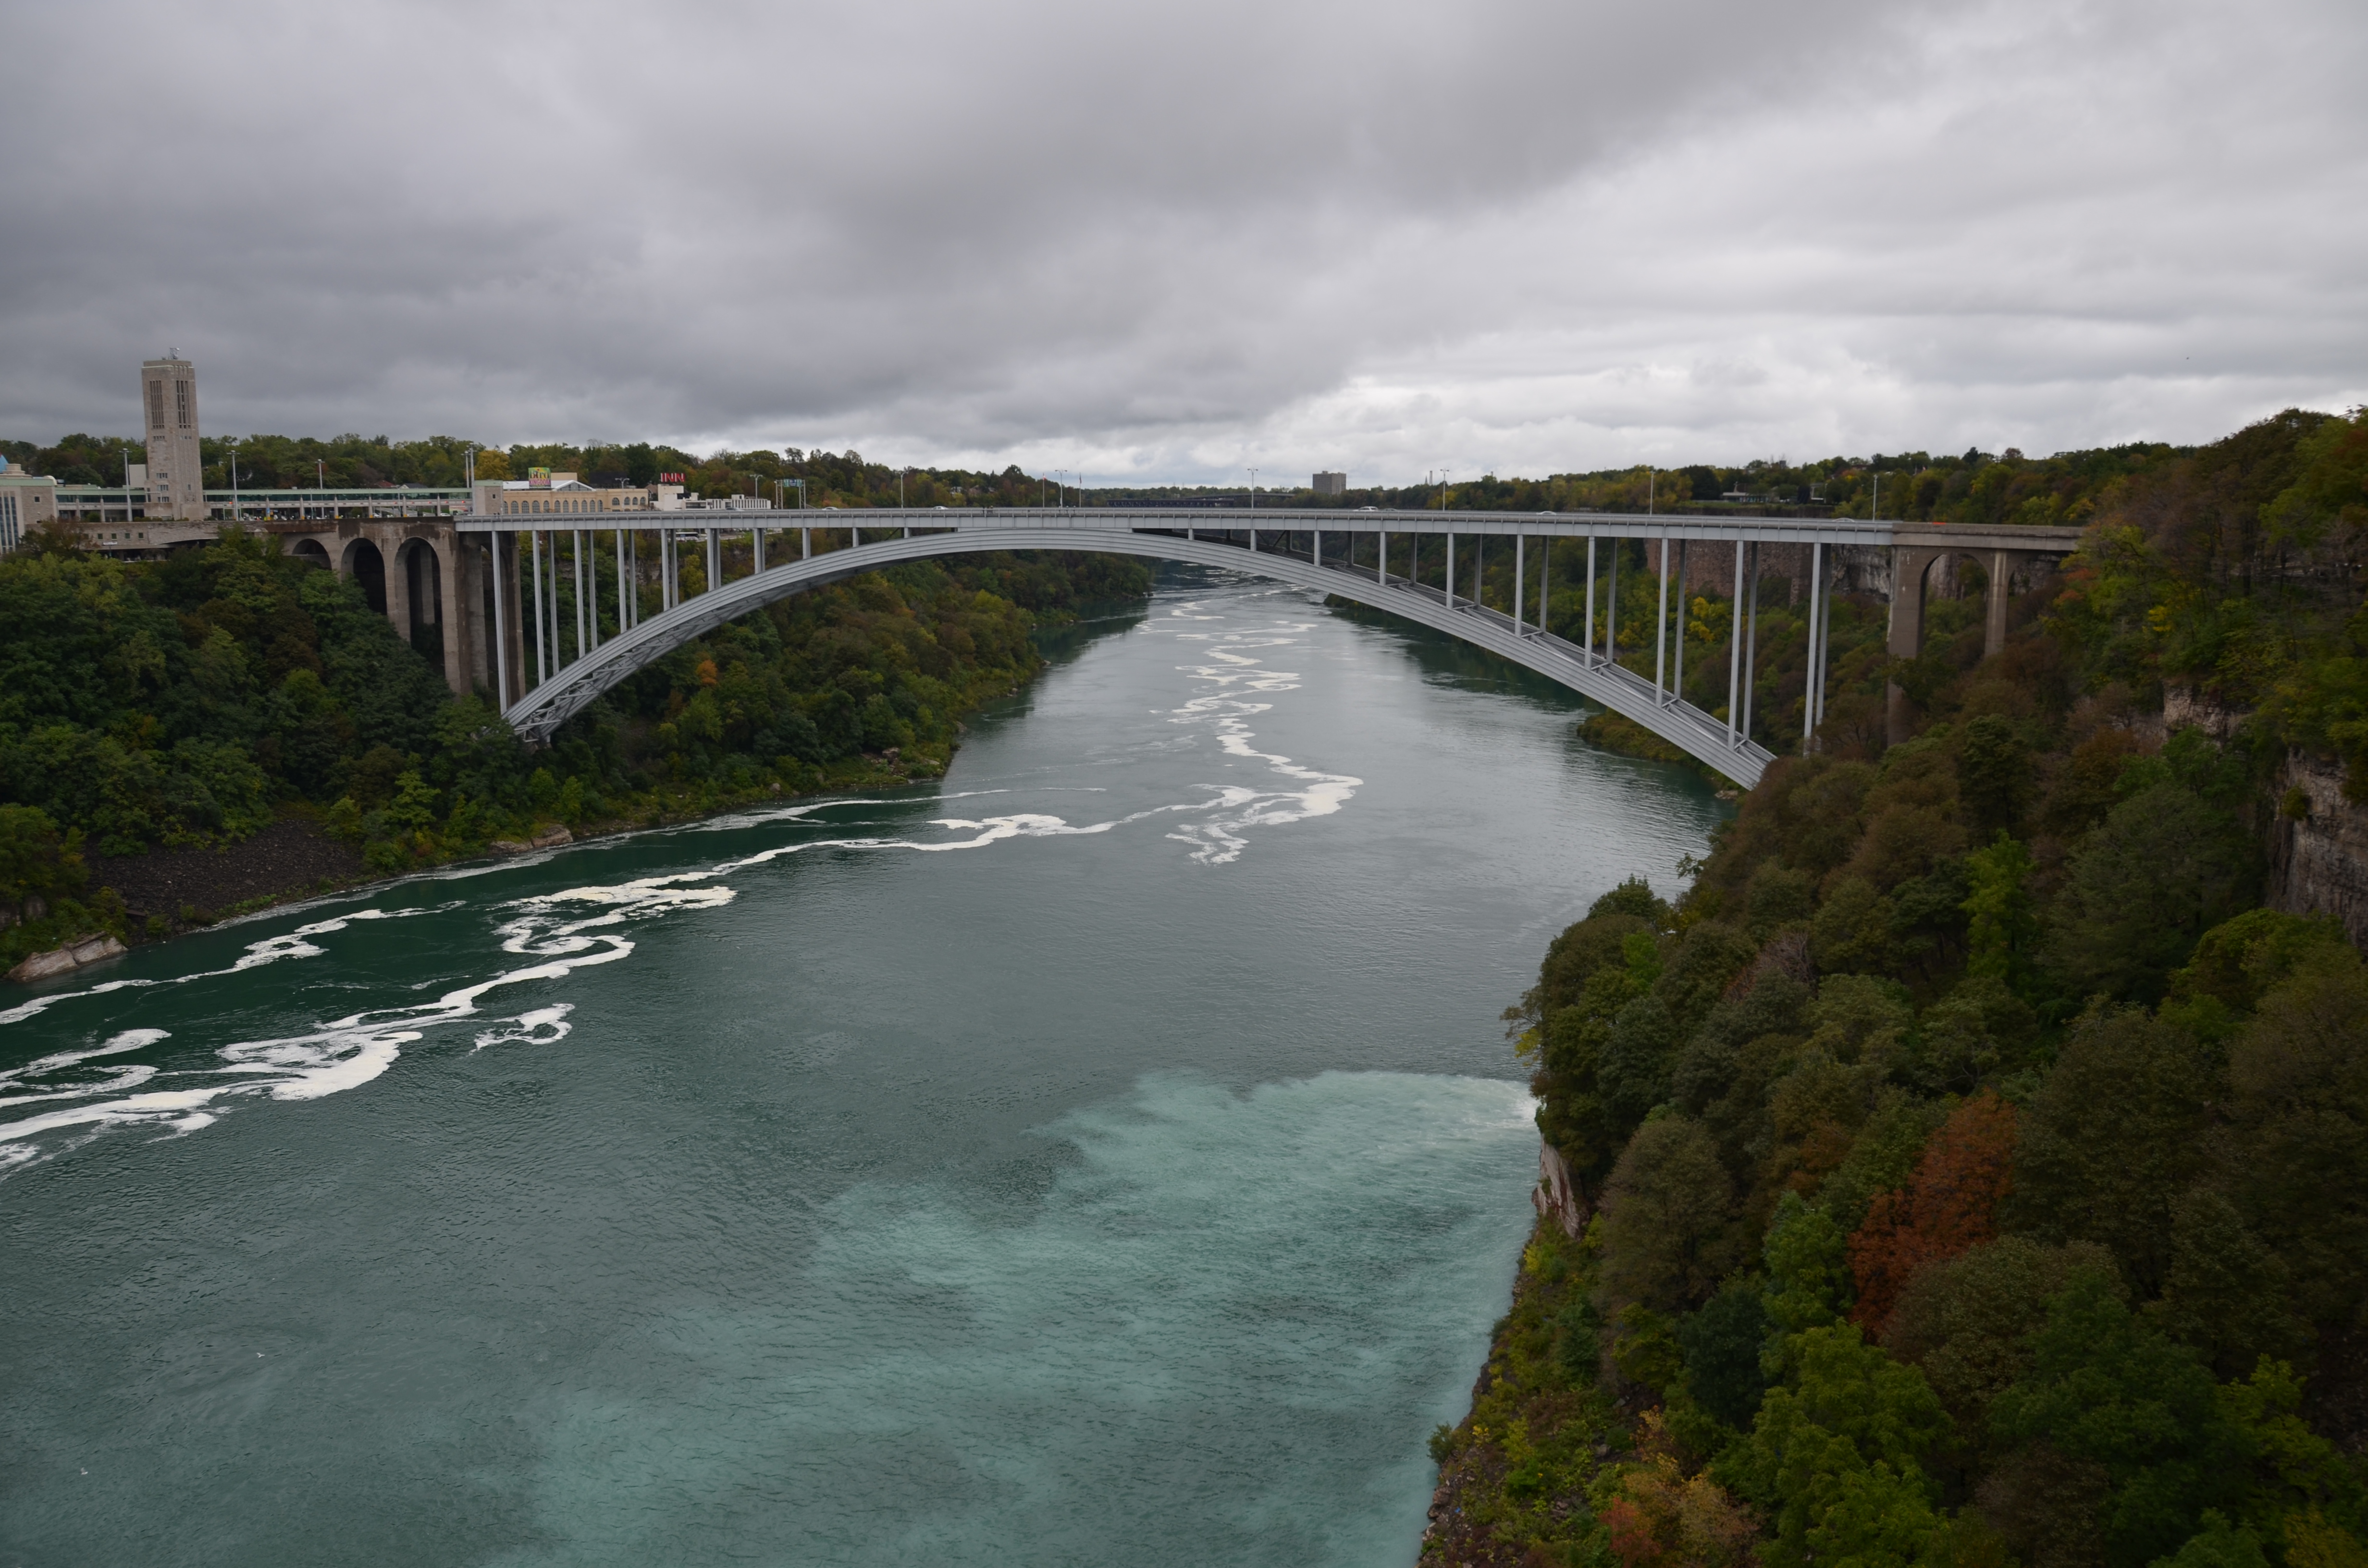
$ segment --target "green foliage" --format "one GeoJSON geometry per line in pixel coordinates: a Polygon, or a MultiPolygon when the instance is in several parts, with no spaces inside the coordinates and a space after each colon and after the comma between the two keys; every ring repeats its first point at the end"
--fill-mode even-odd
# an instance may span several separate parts
{"type": "Polygon", "coordinates": [[[2154,1003],[2165,993],[2168,972],[2187,960],[2201,934],[2250,903],[2259,882],[2258,855],[2236,819],[2180,783],[2166,781],[2145,787],[2115,808],[2068,863],[2065,887],[2049,913],[2048,964],[2074,993],[2154,1003]]]}
{"type": "Polygon", "coordinates": [[[62,835],[53,820],[38,808],[0,803],[0,899],[17,905],[28,897],[47,898],[79,892],[87,878],[81,850],[82,834],[72,829],[62,835]]]}
{"type": "Polygon", "coordinates": [[[1906,1564],[1929,1561],[1941,1549],[1938,1491],[1922,1468],[1923,1456],[1946,1428],[1946,1416],[1919,1371],[1895,1362],[1863,1340],[1852,1324],[1804,1329],[1793,1336],[1790,1358],[1795,1371],[1788,1383],[1767,1392],[1747,1449],[1732,1464],[1740,1490],[1771,1514],[1775,1537],[1762,1551],[1772,1568],[1796,1568],[1830,1560],[1906,1564]]]}
{"type": "Polygon", "coordinates": [[[1851,1304],[1853,1293],[1848,1264],[1847,1235],[1826,1211],[1804,1202],[1796,1192],[1786,1191],[1779,1201],[1766,1233],[1763,1253],[1767,1275],[1766,1314],[1781,1329],[1794,1335],[1838,1323],[1851,1304]]]}
{"type": "Polygon", "coordinates": [[[2009,1212],[2014,1226],[2048,1241],[2094,1241],[2112,1252],[2131,1283],[2150,1295],[2160,1289],[2169,1263],[2172,1201],[2204,1167],[2210,1108],[2219,1095],[2221,1072],[2209,1051],[2184,1029],[2145,1013],[2099,1008],[2078,1021],[2056,1064],[2023,1114],[2009,1212]]]}
{"type": "Polygon", "coordinates": [[[1967,917],[1967,975],[1998,982],[2013,991],[2028,984],[2032,959],[2039,936],[2039,925],[2027,883],[2036,867],[2025,847],[2000,827],[1991,846],[1967,854],[1964,859],[1968,893],[1961,907],[1967,917]]]}
{"type": "Polygon", "coordinates": [[[2217,1510],[2205,1510],[2201,1521],[2203,1528],[2170,1556],[2157,1561],[2169,1568],[2270,1568],[2259,1536],[2251,1529],[2234,1526],[2217,1510]]]}
{"type": "Polygon", "coordinates": [[[1957,758],[1959,793],[1966,825],[1975,835],[2009,835],[2021,823],[2031,805],[2033,788],[2033,769],[2030,748],[2014,726],[2000,715],[1986,714],[1975,718],[1965,726],[1957,758]]]}
{"type": "Polygon", "coordinates": [[[1600,1278],[1603,1301],[1611,1308],[1636,1302],[1661,1312],[1673,1312],[1702,1301],[1743,1257],[1743,1239],[1733,1221],[1731,1184],[1711,1135],[1696,1120],[1666,1115],[1645,1123],[1629,1142],[1607,1185],[1599,1225],[1604,1255],[1600,1278]]]}
{"type": "MultiPolygon", "coordinates": [[[[1056,619],[1087,598],[1125,597],[1148,585],[1140,565],[1091,558],[985,557],[949,568],[917,563],[815,591],[723,627],[616,687],[540,756],[528,753],[484,692],[459,698],[352,583],[279,552],[275,540],[228,528],[213,546],[131,563],[55,548],[0,560],[0,797],[113,857],[157,846],[227,844],[257,831],[283,809],[313,809],[331,835],[361,845],[370,869],[393,873],[529,833],[557,819],[582,827],[620,813],[632,820],[837,782],[934,778],[951,756],[959,714],[1038,669],[1030,606],[1056,619]]],[[[613,603],[598,607],[605,635],[615,635],[613,603]]],[[[562,622],[575,615],[571,584],[563,584],[562,622]]]]}
{"type": "MultiPolygon", "coordinates": [[[[2274,777],[2293,748],[2344,763],[2350,799],[2368,801],[2367,419],[2285,413],[2204,449],[2135,448],[2041,465],[1968,459],[1899,481],[1904,515],[2089,522],[2079,555],[2010,613],[2007,650],[1987,658],[1975,599],[1935,601],[1923,650],[1902,666],[1837,602],[1838,664],[1871,654],[1837,690],[1837,709],[1897,677],[1921,712],[1919,733],[1886,749],[1881,722],[1828,723],[1819,755],[1775,761],[1669,911],[1631,895],[1600,903],[1554,943],[1537,985],[1508,1017],[1536,1065],[1541,1123],[1601,1210],[1589,1233],[1595,1294],[1619,1324],[1611,1353],[1637,1418],[1638,1465],[1592,1500],[1622,1562],[1728,1561],[1714,1539],[1677,1545],[1690,1485],[1725,1480],[1764,1511],[1760,1560],[2125,1568],[2172,1562],[2362,1568],[2360,1450],[2368,1426],[2368,973],[2335,921],[2258,909],[2265,856],[2351,826],[2317,821],[2326,796],[2274,777]],[[2149,741],[2166,690],[2237,712],[2149,741]],[[1927,1145],[1978,1108],[1989,1142],[1927,1145]],[[1883,1326],[1878,1348],[1842,1321],[1854,1312],[1883,1326]],[[1907,1223],[1928,1208],[1950,1245],[1907,1223]]],[[[1645,561],[1614,551],[1622,599],[1634,604],[1645,561]]]]}
{"type": "Polygon", "coordinates": [[[1734,1279],[1678,1325],[1677,1335],[1683,1353],[1686,1385],[1695,1402],[1713,1417],[1731,1427],[1748,1428],[1769,1382],[1762,1367],[1762,1348],[1772,1326],[1761,1290],[1750,1280],[1734,1279]]]}
{"type": "Polygon", "coordinates": [[[1990,1403],[2026,1376],[2031,1365],[2030,1336],[2044,1324],[2048,1301],[2061,1292],[2077,1271],[2107,1280],[2114,1278],[2110,1254],[2090,1243],[2047,1246],[2023,1236],[2007,1235],[1927,1267],[1911,1279],[1895,1311],[1884,1342],[1891,1354],[1920,1369],[1955,1423],[1961,1460],[1978,1454],[1987,1442],[1990,1403]]]}
{"type": "Polygon", "coordinates": [[[2228,1127],[2220,1149],[2219,1181],[2255,1235],[2282,1259],[2291,1280],[2283,1297],[2330,1343],[2358,1332],[2360,1304],[2368,1299],[2368,978],[2355,952],[2347,948],[2322,949],[2261,997],[2257,1014],[2232,1048],[2228,1066],[2228,1127]]]}
{"type": "Polygon", "coordinates": [[[2044,1443],[2049,1451],[2100,1471],[2107,1491],[2095,1525],[2108,1568],[2135,1568],[2174,1552],[2195,1533],[2211,1531],[2210,1512],[2270,1523],[2304,1504],[2355,1510],[2361,1498],[2359,1478],[2328,1444],[2294,1417],[2301,1390],[2288,1369],[2265,1358],[2244,1383],[2217,1386],[2192,1350],[2170,1341],[2123,1304],[2105,1276],[2083,1270],[2049,1301],[2046,1324],[2029,1338],[2032,1365],[2024,1378],[1993,1402],[1990,1423],[2000,1441],[2022,1445],[2044,1443]]]}

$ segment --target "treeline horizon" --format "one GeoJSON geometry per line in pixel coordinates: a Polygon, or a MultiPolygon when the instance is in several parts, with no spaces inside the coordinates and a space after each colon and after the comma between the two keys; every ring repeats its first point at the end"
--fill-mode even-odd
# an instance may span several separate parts
{"type": "MultiPolygon", "coordinates": [[[[1338,496],[1319,496],[1310,484],[1258,487],[1257,505],[1280,509],[1324,506],[1556,512],[1803,508],[1836,517],[2044,526],[2080,526],[2094,515],[2101,493],[2114,484],[2192,458],[2202,446],[2135,442],[2030,457],[2016,449],[1936,455],[1926,450],[1725,464],[1632,465],[1528,478],[1485,473],[1474,480],[1354,487],[1338,496]]],[[[479,480],[524,478],[535,467],[573,473],[598,488],[646,485],[673,473],[700,495],[783,495],[800,483],[808,506],[1044,506],[1063,494],[1084,506],[1247,501],[1248,484],[1117,483],[1078,487],[1011,463],[999,472],[951,466],[900,466],[869,460],[854,450],[722,449],[703,456],[666,443],[517,443],[502,448],[443,434],[406,441],[349,433],[328,438],[261,435],[200,441],[207,488],[230,489],[234,452],[239,487],[257,490],[461,485],[473,451],[479,480]]],[[[74,433],[51,445],[0,439],[0,455],[63,483],[120,485],[124,462],[143,460],[142,439],[74,433]]],[[[2326,420],[2339,416],[2290,408],[2266,423],[2326,420]]]]}

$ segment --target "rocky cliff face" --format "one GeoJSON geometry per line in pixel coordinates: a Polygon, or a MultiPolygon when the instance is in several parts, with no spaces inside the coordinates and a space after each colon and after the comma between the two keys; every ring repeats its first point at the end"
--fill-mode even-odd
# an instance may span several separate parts
{"type": "MultiPolygon", "coordinates": [[[[2368,809],[2344,797],[2345,768],[2340,762],[2291,751],[2283,765],[2273,789],[2281,806],[2269,840],[2270,869],[2263,900],[2268,907],[2292,914],[2327,914],[2340,919],[2352,943],[2368,950],[2368,809]]],[[[2193,726],[2226,743],[2251,715],[2249,710],[2223,706],[2196,691],[2175,687],[2166,688],[2161,721],[2146,727],[2147,739],[2157,745],[2170,733],[2193,726]]]]}
{"type": "Polygon", "coordinates": [[[2354,945],[2368,948],[2368,810],[2344,797],[2341,764],[2296,753],[2288,756],[2278,781],[2283,801],[2271,847],[2271,866],[2265,901],[2271,907],[2294,914],[2325,913],[2339,918],[2354,945]]]}
{"type": "Polygon", "coordinates": [[[1576,1239],[1582,1234],[1588,1217],[1588,1205],[1561,1154],[1551,1144],[1542,1143],[1540,1158],[1540,1178],[1531,1197],[1540,1217],[1557,1225],[1567,1236],[1576,1239]]]}

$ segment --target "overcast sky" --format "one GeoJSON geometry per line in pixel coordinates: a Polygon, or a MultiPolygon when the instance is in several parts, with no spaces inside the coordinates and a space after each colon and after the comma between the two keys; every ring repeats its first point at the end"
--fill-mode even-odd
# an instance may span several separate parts
{"type": "Polygon", "coordinates": [[[1334,466],[1359,483],[1787,456],[2209,439],[2286,404],[2340,409],[2368,399],[2368,15],[2360,0],[2011,0],[1993,5],[1743,0],[1523,4],[1209,0],[1189,6],[980,0],[853,4],[461,0],[91,0],[9,7],[0,251],[0,435],[135,431],[137,361],[173,347],[197,361],[207,430],[855,448],[876,460],[1081,469],[1089,480],[1292,481],[1334,466]]]}

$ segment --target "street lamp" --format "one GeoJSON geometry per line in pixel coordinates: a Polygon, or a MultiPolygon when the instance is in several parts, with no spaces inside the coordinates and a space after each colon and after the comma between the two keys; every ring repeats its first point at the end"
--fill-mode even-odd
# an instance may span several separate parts
{"type": "Polygon", "coordinates": [[[1255,512],[1258,497],[1258,477],[1259,471],[1257,467],[1247,469],[1251,481],[1249,501],[1249,509],[1255,512]]]}

